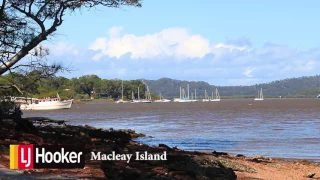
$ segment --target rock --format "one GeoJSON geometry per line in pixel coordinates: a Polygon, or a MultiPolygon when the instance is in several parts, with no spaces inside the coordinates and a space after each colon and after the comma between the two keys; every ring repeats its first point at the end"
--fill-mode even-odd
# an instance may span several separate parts
{"type": "Polygon", "coordinates": [[[163,147],[167,149],[167,150],[171,150],[172,149],[168,146],[164,144],[159,144],[159,147],[163,147]]]}
{"type": "Polygon", "coordinates": [[[245,157],[245,156],[241,154],[237,154],[236,157],[245,157]]]}
{"type": "Polygon", "coordinates": [[[15,128],[17,125],[18,124],[11,119],[4,119],[3,122],[2,127],[10,129],[15,129],[15,128]]]}
{"type": "Polygon", "coordinates": [[[228,156],[228,154],[224,152],[219,152],[213,151],[212,154],[216,156],[222,156],[220,155],[228,156]]]}
{"type": "Polygon", "coordinates": [[[313,178],[315,175],[315,173],[311,173],[311,172],[307,174],[306,177],[309,178],[313,178]]]}

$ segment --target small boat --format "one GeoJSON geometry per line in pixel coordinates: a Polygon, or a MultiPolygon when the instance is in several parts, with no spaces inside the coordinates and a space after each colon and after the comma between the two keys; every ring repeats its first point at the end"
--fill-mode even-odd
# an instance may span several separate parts
{"type": "Polygon", "coordinates": [[[73,99],[69,100],[64,100],[62,101],[59,96],[58,94],[56,98],[40,98],[42,99],[35,98],[19,97],[15,97],[15,102],[20,105],[20,109],[23,110],[49,110],[66,109],[70,109],[72,105],[73,99]]]}
{"type": "Polygon", "coordinates": [[[162,102],[171,102],[171,100],[167,99],[162,99],[162,102]]]}
{"type": "Polygon", "coordinates": [[[319,98],[320,98],[320,94],[316,97],[319,98]]]}
{"type": "Polygon", "coordinates": [[[264,100],[263,95],[263,94],[262,87],[260,91],[258,91],[258,98],[253,99],[256,101],[260,101],[264,100]]]}
{"type": "Polygon", "coordinates": [[[209,100],[211,101],[217,101],[215,102],[220,101],[220,97],[217,87],[215,90],[215,97],[213,97],[213,91],[212,94],[212,99],[209,100]]]}

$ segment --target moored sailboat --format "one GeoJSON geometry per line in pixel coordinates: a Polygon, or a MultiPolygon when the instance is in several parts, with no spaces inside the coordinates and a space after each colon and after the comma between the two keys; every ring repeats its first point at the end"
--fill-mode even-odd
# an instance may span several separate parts
{"type": "Polygon", "coordinates": [[[123,98],[123,80],[122,82],[122,93],[121,96],[122,94],[121,100],[120,98],[117,102],[116,100],[116,103],[129,103],[129,101],[124,101],[123,98]]]}
{"type": "Polygon", "coordinates": [[[220,97],[217,87],[215,90],[215,95],[213,98],[213,91],[212,94],[212,99],[209,100],[212,101],[220,101],[220,97]]]}
{"type": "Polygon", "coordinates": [[[201,100],[204,102],[209,102],[209,98],[208,97],[206,89],[205,92],[205,98],[201,100]]]}
{"type": "Polygon", "coordinates": [[[258,98],[256,98],[253,100],[258,101],[264,100],[262,88],[261,88],[260,92],[258,89],[258,98]]]}

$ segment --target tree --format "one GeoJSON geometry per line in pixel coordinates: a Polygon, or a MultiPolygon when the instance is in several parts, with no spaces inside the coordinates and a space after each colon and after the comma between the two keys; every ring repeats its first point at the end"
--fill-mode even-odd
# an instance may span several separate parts
{"type": "Polygon", "coordinates": [[[60,65],[56,63],[49,64],[45,61],[41,60],[50,52],[39,44],[44,41],[54,33],[63,22],[63,18],[67,12],[72,13],[82,9],[90,9],[99,6],[118,8],[122,6],[130,6],[141,7],[140,0],[2,0],[2,4],[0,4],[0,75],[15,69],[21,69],[31,70],[29,69],[40,71],[44,74],[51,75],[62,69],[60,65]],[[31,60],[27,62],[20,62],[26,56],[30,54],[31,60]]]}
{"type": "Polygon", "coordinates": [[[87,94],[90,98],[92,94],[92,91],[94,91],[94,87],[99,83],[101,79],[96,75],[85,75],[83,76],[82,76],[77,79],[78,78],[73,78],[72,81],[73,87],[74,87],[76,92],[82,94],[87,94]]]}

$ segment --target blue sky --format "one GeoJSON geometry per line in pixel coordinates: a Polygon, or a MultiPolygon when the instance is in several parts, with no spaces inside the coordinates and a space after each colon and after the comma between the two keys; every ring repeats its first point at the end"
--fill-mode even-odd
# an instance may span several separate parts
{"type": "Polygon", "coordinates": [[[158,79],[164,77],[183,80],[203,80],[215,85],[247,85],[267,82],[285,78],[314,75],[319,74],[320,63],[320,43],[319,39],[320,26],[318,18],[320,13],[317,9],[320,5],[320,1],[277,1],[273,0],[265,1],[252,1],[247,0],[239,1],[220,1],[206,0],[198,1],[166,0],[158,1],[144,0],[142,8],[123,7],[118,9],[100,7],[72,15],[67,15],[63,24],[49,41],[44,43],[51,48],[50,60],[54,60],[76,69],[71,74],[61,74],[67,77],[76,77],[86,74],[96,74],[101,77],[111,79],[117,78],[126,80],[142,78],[149,79],[158,79]]]}

